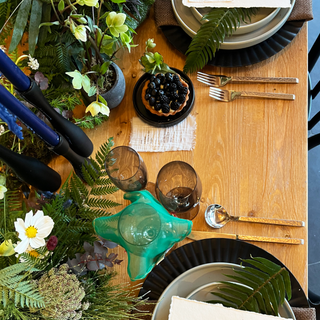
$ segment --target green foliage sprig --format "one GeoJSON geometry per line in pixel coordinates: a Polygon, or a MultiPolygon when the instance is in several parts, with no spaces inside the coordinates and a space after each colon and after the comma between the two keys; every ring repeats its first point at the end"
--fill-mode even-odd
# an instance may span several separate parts
{"type": "Polygon", "coordinates": [[[242,21],[250,20],[251,16],[257,13],[258,8],[214,8],[202,18],[208,20],[207,22],[203,23],[197,33],[193,38],[186,53],[187,57],[183,72],[192,73],[203,68],[215,55],[216,51],[220,49],[220,44],[224,42],[225,37],[232,35],[235,30],[239,27],[242,21]]]}
{"type": "Polygon", "coordinates": [[[220,288],[219,292],[212,292],[212,294],[225,300],[212,300],[207,302],[216,303],[221,303],[225,306],[272,315],[278,315],[279,306],[283,304],[286,296],[290,301],[291,297],[291,285],[289,273],[287,269],[276,264],[267,259],[258,257],[254,257],[251,259],[244,259],[243,262],[252,266],[246,266],[241,270],[233,270],[238,275],[226,275],[227,277],[236,281],[236,282],[221,281],[224,286],[220,288]]]}

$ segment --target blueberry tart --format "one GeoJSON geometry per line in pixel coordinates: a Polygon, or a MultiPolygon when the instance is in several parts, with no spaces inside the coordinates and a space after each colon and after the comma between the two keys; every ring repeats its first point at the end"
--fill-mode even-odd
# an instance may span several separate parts
{"type": "Polygon", "coordinates": [[[159,73],[151,76],[149,80],[145,82],[145,84],[142,90],[142,101],[145,107],[153,114],[160,116],[167,116],[174,115],[179,112],[185,107],[187,102],[189,98],[189,92],[188,85],[185,81],[181,79],[180,75],[171,73],[159,73]]]}

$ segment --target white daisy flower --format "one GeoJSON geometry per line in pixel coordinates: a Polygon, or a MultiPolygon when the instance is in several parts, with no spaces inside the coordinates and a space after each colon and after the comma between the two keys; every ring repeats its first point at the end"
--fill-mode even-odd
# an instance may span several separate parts
{"type": "Polygon", "coordinates": [[[34,216],[32,211],[28,212],[25,217],[25,222],[19,217],[15,223],[14,222],[16,231],[19,233],[19,237],[22,241],[15,247],[15,251],[20,254],[27,251],[29,244],[32,248],[36,249],[45,245],[45,239],[49,235],[53,228],[54,224],[53,220],[48,216],[44,216],[43,211],[38,210],[34,216]]]}
{"type": "Polygon", "coordinates": [[[2,135],[5,131],[5,129],[3,125],[0,125],[0,135],[2,135]]]}

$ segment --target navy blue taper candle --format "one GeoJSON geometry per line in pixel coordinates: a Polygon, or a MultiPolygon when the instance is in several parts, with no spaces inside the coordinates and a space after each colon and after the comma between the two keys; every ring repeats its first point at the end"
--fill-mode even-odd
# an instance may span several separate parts
{"type": "Polygon", "coordinates": [[[0,51],[0,70],[7,79],[20,91],[25,91],[29,89],[30,85],[30,80],[13,61],[1,50],[0,51]]]}
{"type": "Polygon", "coordinates": [[[51,146],[57,146],[60,141],[59,135],[41,120],[30,110],[25,106],[17,99],[5,88],[0,84],[0,103],[8,109],[12,113],[18,117],[23,123],[37,134],[41,138],[51,146]]]}

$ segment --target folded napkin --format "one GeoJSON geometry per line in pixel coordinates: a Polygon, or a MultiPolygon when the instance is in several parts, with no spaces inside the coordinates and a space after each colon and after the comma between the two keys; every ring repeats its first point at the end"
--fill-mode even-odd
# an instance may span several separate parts
{"type": "MultiPolygon", "coordinates": [[[[314,308],[301,308],[293,307],[292,309],[295,315],[296,319],[297,320],[316,320],[316,312],[314,308]]],[[[157,300],[149,300],[150,304],[139,307],[138,311],[136,312],[140,311],[139,314],[139,319],[144,320],[151,320],[151,316],[149,315],[144,316],[140,316],[140,312],[145,313],[152,313],[154,309],[157,302],[157,300]]]]}
{"type": "Polygon", "coordinates": [[[195,147],[196,117],[190,114],[186,119],[174,126],[165,128],[160,128],[154,127],[145,123],[136,117],[132,118],[131,123],[131,133],[129,146],[139,152],[154,152],[177,151],[185,150],[190,151],[195,147]]]}
{"type": "MultiPolygon", "coordinates": [[[[155,3],[155,18],[156,24],[158,28],[164,26],[179,26],[175,18],[171,4],[171,0],[156,0],[155,3]]],[[[308,21],[313,19],[312,6],[312,0],[296,0],[295,5],[288,20],[289,21],[300,20],[304,20],[308,21]]]]}

